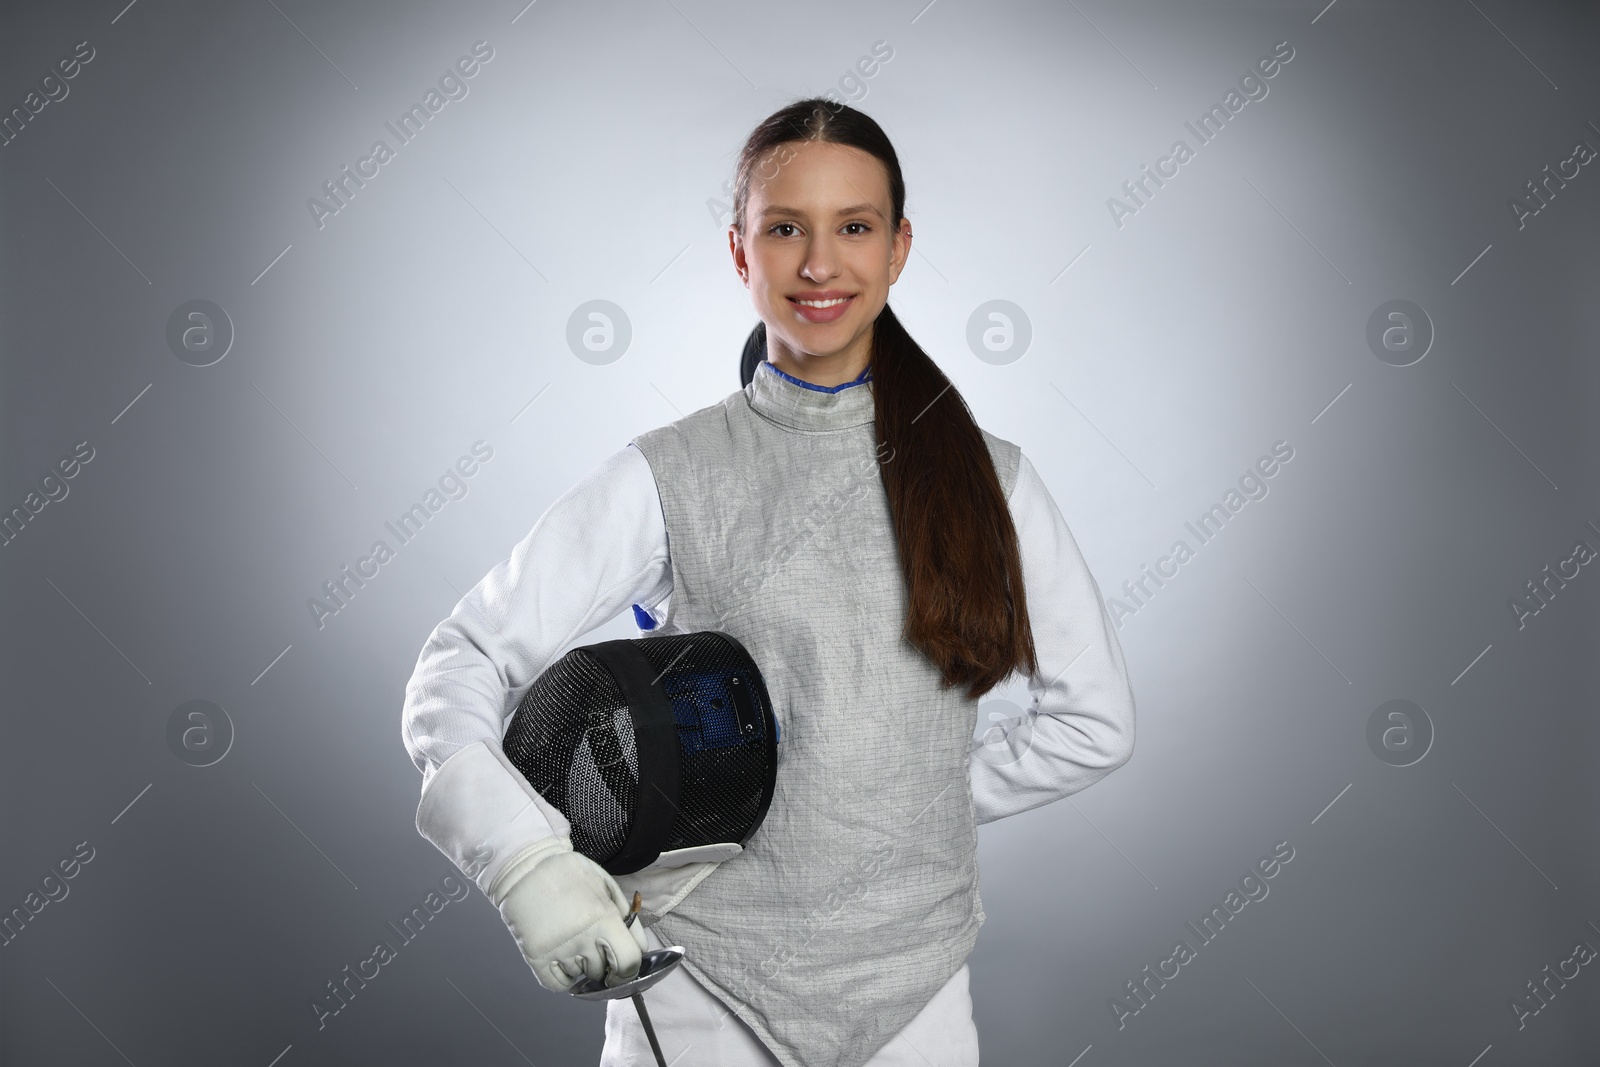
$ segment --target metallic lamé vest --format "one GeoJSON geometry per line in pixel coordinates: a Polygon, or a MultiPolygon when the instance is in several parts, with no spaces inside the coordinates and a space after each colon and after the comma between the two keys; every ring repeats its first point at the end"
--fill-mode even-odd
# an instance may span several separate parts
{"type": "MultiPolygon", "coordinates": [[[[978,706],[958,687],[942,691],[936,667],[901,636],[907,599],[875,442],[871,381],[829,393],[797,384],[763,362],[747,389],[634,440],[652,466],[664,513],[674,585],[660,633],[724,630],[742,641],[763,672],[781,729],[780,762],[771,810],[743,853],[721,863],[653,926],[658,938],[687,947],[686,967],[748,1025],[786,1067],[859,1067],[904,1026],[966,961],[984,918],[978,887],[975,821],[968,762],[978,706]]],[[[1003,488],[1009,497],[1021,453],[1015,445],[984,433],[1003,488]]]]}

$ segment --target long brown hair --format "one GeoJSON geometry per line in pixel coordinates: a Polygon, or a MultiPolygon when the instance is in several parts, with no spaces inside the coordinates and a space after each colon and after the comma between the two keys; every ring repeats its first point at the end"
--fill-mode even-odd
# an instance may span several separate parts
{"type": "MultiPolygon", "coordinates": [[[[1005,496],[983,436],[958,390],[906,330],[886,303],[874,324],[870,362],[877,438],[881,475],[892,513],[902,571],[908,591],[908,610],[902,634],[939,669],[943,688],[965,685],[969,697],[976,699],[1018,669],[1035,674],[1037,662],[1026,602],[1018,541],[1005,496]]],[[[818,97],[794,102],[765,119],[749,136],[739,157],[734,194],[734,226],[742,236],[752,175],[772,162],[775,148],[793,141],[820,141],[855,147],[881,160],[887,172],[895,226],[904,218],[905,186],[896,153],[882,129],[871,117],[849,106],[818,97]]],[[[766,354],[765,323],[759,323],[748,338],[741,359],[744,381],[766,354]]]]}

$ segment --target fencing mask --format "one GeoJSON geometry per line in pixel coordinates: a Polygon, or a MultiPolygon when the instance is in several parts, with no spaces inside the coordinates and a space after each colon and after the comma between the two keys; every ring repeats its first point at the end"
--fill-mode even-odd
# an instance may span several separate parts
{"type": "Polygon", "coordinates": [[[505,754],[538,793],[569,819],[573,847],[614,875],[728,857],[742,849],[766,815],[776,784],[778,731],[768,693],[757,665],[737,640],[721,632],[705,631],[605,642],[574,648],[540,675],[519,704],[502,743],[505,754]]]}

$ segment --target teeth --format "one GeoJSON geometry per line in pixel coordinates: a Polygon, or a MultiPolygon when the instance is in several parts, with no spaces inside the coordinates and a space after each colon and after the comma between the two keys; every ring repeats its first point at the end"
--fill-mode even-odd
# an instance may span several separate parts
{"type": "Polygon", "coordinates": [[[806,306],[817,308],[822,308],[831,307],[844,302],[849,298],[835,298],[823,301],[805,300],[796,300],[796,302],[806,306]]]}

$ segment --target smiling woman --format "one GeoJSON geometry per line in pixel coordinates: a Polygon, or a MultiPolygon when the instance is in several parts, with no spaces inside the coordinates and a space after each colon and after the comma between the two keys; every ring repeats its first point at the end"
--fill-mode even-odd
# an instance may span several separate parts
{"type": "MultiPolygon", "coordinates": [[[[583,978],[615,984],[640,975],[642,952],[681,945],[682,965],[650,987],[651,1039],[631,1003],[609,1002],[601,1067],[689,1061],[737,1067],[971,1067],[980,1061],[966,962],[985,917],[978,890],[977,827],[1083,789],[1130,759],[1135,711],[1120,649],[1094,580],[1045,485],[1017,445],[980,429],[954,386],[887,306],[912,243],[899,162],[882,128],[859,110],[814,97],[787,106],[757,125],[740,154],[728,240],[732,263],[761,321],[749,337],[744,389],[637,437],[547,510],[526,537],[428,637],[406,691],[402,736],[424,779],[417,827],[494,902],[540,984],[561,993],[583,978]],[[719,632],[736,640],[760,667],[783,735],[770,807],[743,847],[719,859],[685,860],[615,875],[575,847],[566,813],[505,759],[506,717],[575,639],[633,607],[656,635],[719,632]],[[978,698],[1014,673],[1026,676],[1033,706],[975,742],[978,698]],[[973,760],[974,747],[1004,749],[1006,758],[973,760]],[[495,844],[490,867],[473,861],[485,841],[495,844]],[[624,925],[635,892],[642,924],[624,925]]],[[[632,783],[626,748],[591,725],[582,744],[555,752],[573,767],[611,768],[613,807],[671,822],[683,814],[632,783]]],[[[694,770],[668,740],[648,757],[702,790],[718,789],[716,774],[694,770]]]]}

